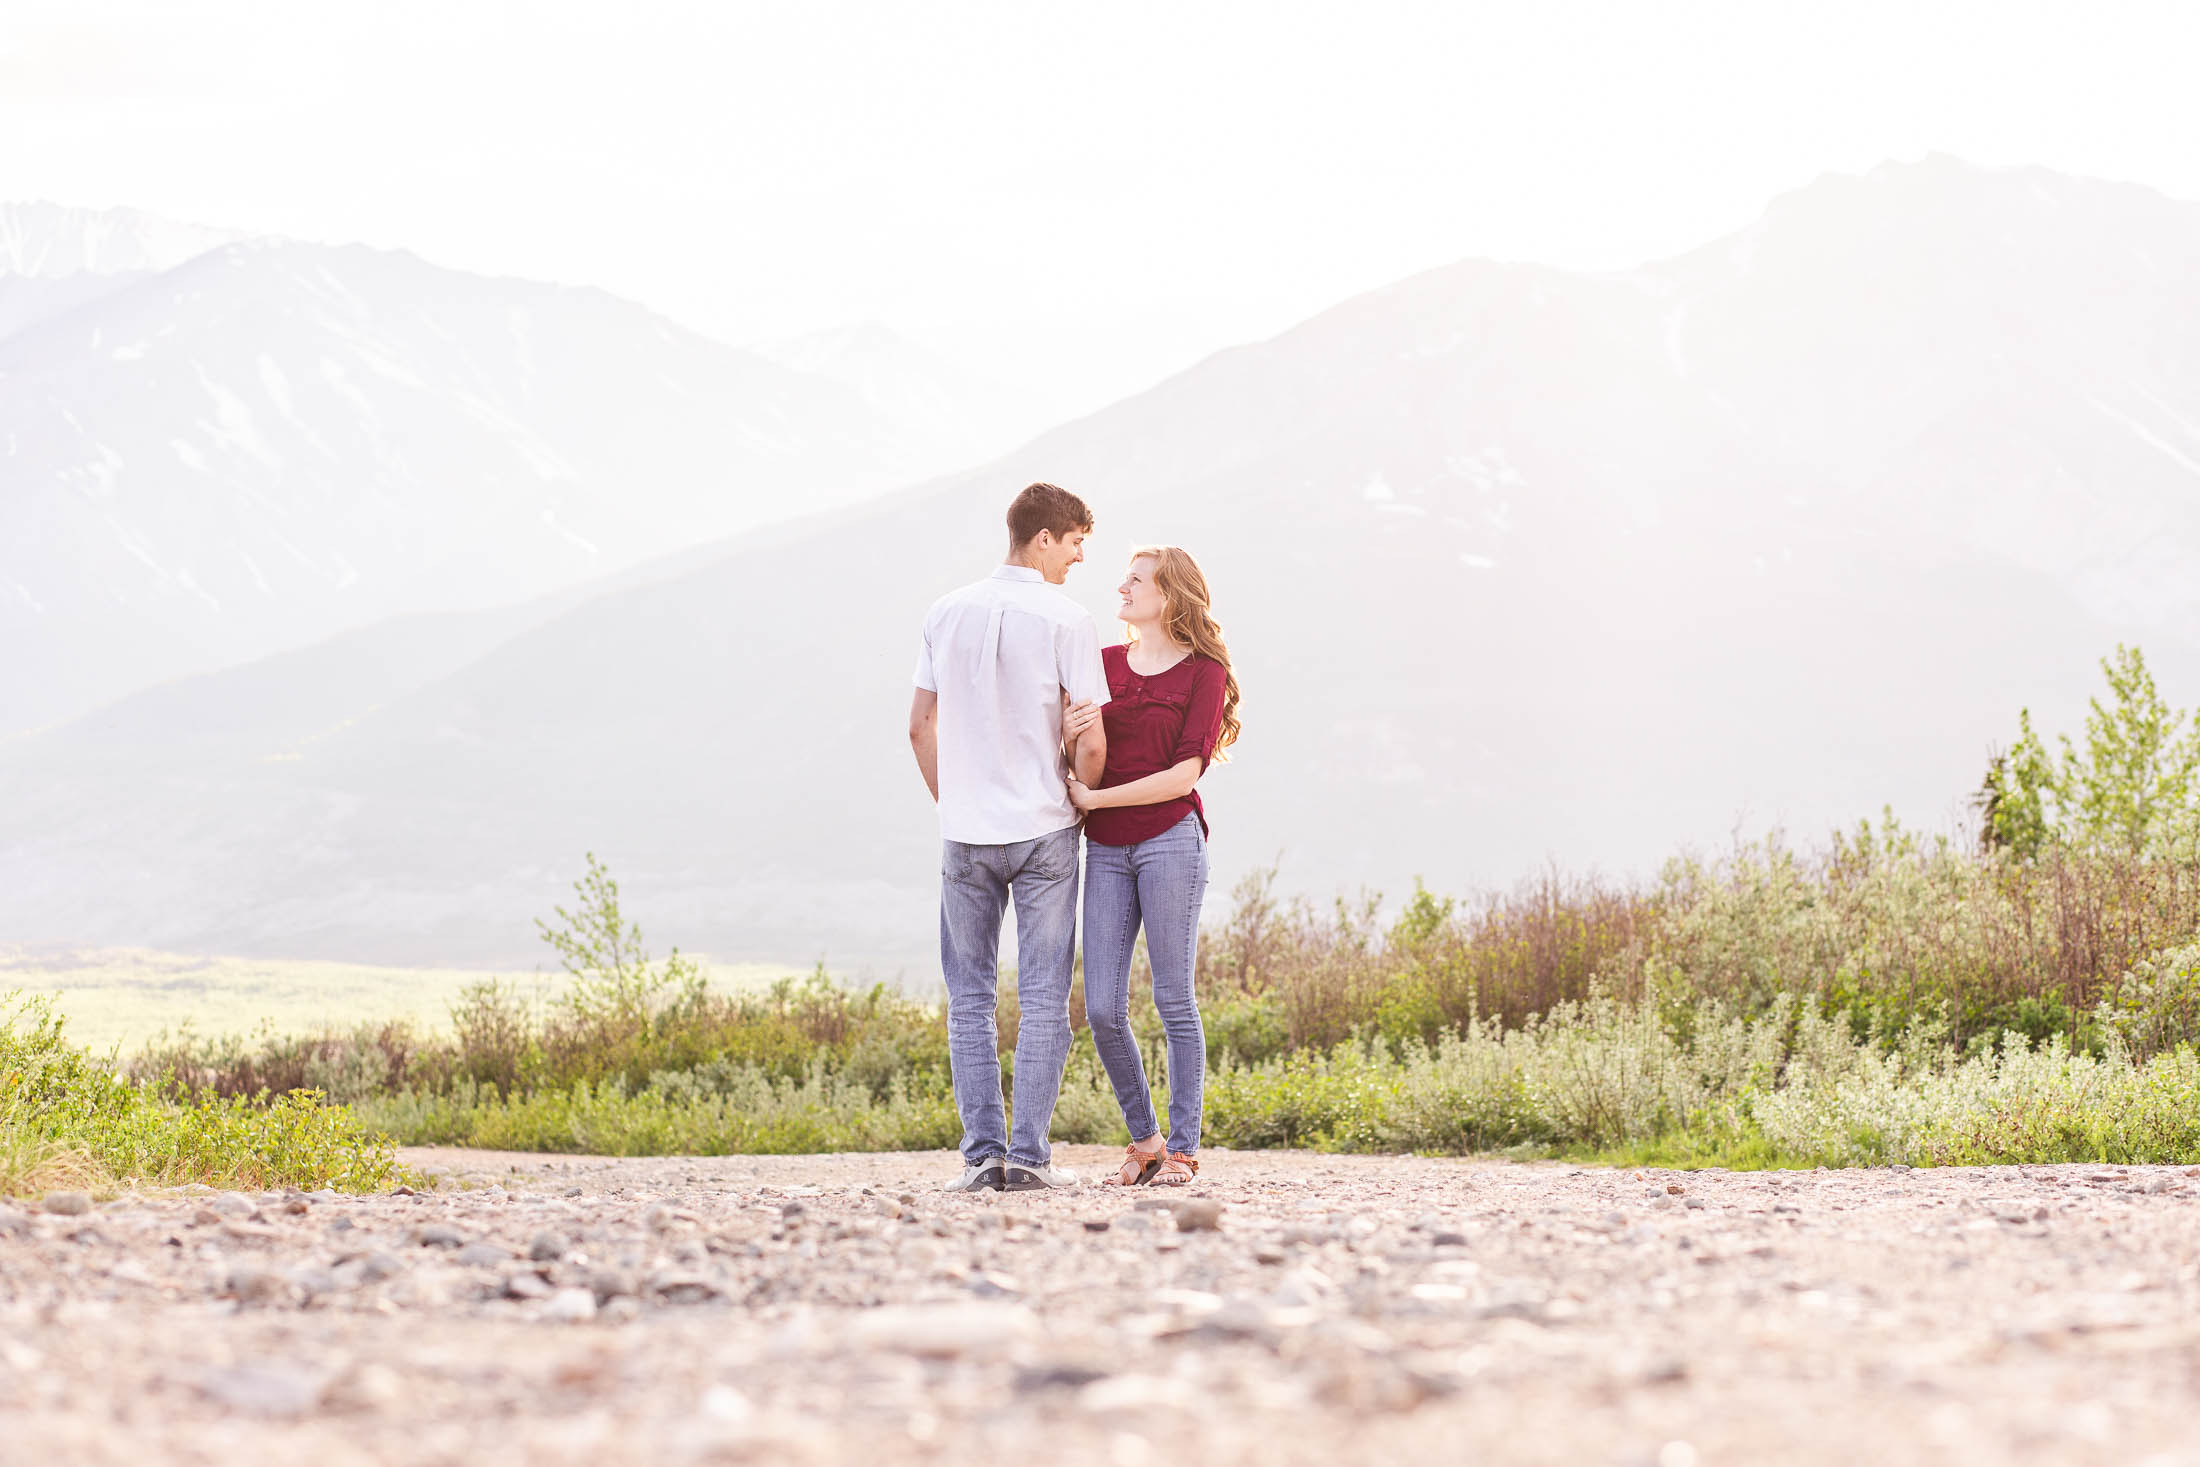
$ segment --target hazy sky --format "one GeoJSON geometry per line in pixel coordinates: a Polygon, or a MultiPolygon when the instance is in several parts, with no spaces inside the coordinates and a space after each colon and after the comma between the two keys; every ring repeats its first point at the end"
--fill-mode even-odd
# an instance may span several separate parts
{"type": "Polygon", "coordinates": [[[374,0],[7,0],[0,14],[0,197],[120,205],[319,240],[402,245],[448,265],[606,286],[731,340],[771,337],[875,317],[1006,376],[1049,383],[1063,408],[1096,406],[1224,345],[1269,334],[1356,291],[1471,254],[1610,268],[1683,248],[1748,221],[1772,195],[1818,175],[1932,151],[2130,179],[2200,199],[2200,112],[2182,4],[1701,3],[1032,5],[374,0]]]}

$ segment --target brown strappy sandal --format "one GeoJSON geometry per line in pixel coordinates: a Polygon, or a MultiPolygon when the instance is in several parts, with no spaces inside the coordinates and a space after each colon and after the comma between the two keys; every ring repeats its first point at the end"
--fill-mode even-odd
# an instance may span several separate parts
{"type": "Polygon", "coordinates": [[[1151,1185],[1179,1187],[1191,1184],[1199,1169],[1198,1158],[1190,1153],[1170,1152],[1151,1181],[1151,1185]]]}
{"type": "Polygon", "coordinates": [[[1143,1150],[1138,1143],[1134,1142],[1125,1149],[1125,1158],[1116,1174],[1101,1179],[1101,1185],[1130,1187],[1144,1185],[1150,1182],[1165,1165],[1165,1145],[1151,1151],[1143,1150]]]}

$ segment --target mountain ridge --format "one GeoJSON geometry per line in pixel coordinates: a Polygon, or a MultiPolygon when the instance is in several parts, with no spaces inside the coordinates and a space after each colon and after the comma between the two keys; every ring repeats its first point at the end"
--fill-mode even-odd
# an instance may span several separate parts
{"type": "Polygon", "coordinates": [[[848,500],[905,479],[914,446],[845,388],[719,344],[601,291],[446,272],[406,252],[256,240],[222,245],[159,273],[126,272],[0,337],[0,616],[0,642],[19,674],[0,695],[0,729],[49,723],[156,681],[236,663],[399,613],[482,608],[522,599],[777,517],[848,500]]]}
{"type": "Polygon", "coordinates": [[[1288,887],[1501,884],[1545,861],[1639,872],[1680,848],[1717,846],[1737,817],[1815,831],[1889,804],[1931,824],[1949,820],[2020,705],[2079,707],[2110,644],[2143,637],[2165,683],[2200,676],[2199,527],[2185,468],[2091,402],[2199,420],[2200,272],[2185,272],[2200,206],[2120,204],[2077,228],[2020,230],[2016,257],[1976,262],[2032,211],[2030,180],[1920,164],[1887,173],[1876,195],[1844,184],[1645,273],[1593,277],[1506,262],[1460,262],[1345,301],[1266,341],[1229,349],[988,465],[737,540],[682,572],[580,600],[279,765],[206,762],[158,781],[94,777],[53,737],[0,762],[0,919],[13,931],[159,946],[410,960],[511,958],[587,849],[610,859],[650,929],[722,956],[827,957],[924,976],[936,835],[900,736],[916,623],[929,599],[998,558],[1001,506],[1030,477],[1065,483],[1093,502],[1100,525],[1069,589],[1106,621],[1107,589],[1129,544],[1174,539],[1202,556],[1247,689],[1244,745],[1204,786],[1216,820],[1214,893],[1281,853],[1288,887]],[[1873,254],[1878,210],[1913,211],[1919,249],[1873,254]],[[2120,602],[2102,587],[2161,588],[2120,602]]]}

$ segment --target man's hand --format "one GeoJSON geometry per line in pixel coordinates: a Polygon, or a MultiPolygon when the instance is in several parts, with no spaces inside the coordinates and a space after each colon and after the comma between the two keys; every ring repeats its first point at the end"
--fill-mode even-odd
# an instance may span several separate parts
{"type": "Polygon", "coordinates": [[[1100,705],[1090,700],[1072,705],[1069,701],[1069,694],[1063,694],[1064,706],[1062,729],[1065,740],[1076,740],[1101,719],[1100,705]]]}

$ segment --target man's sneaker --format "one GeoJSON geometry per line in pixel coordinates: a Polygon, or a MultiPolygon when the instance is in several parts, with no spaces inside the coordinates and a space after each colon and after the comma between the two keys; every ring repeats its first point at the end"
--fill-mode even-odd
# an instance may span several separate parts
{"type": "Polygon", "coordinates": [[[1034,1191],[1072,1188],[1079,1183],[1075,1172],[1067,1168],[1049,1166],[1032,1166],[1012,1161],[1005,1164],[1005,1176],[1000,1185],[1003,1191],[1034,1191]]]}
{"type": "Polygon", "coordinates": [[[967,1165],[959,1178],[944,1185],[943,1190],[949,1192],[971,1192],[1003,1189],[1005,1164],[1003,1157],[992,1157],[975,1164],[967,1165]]]}

